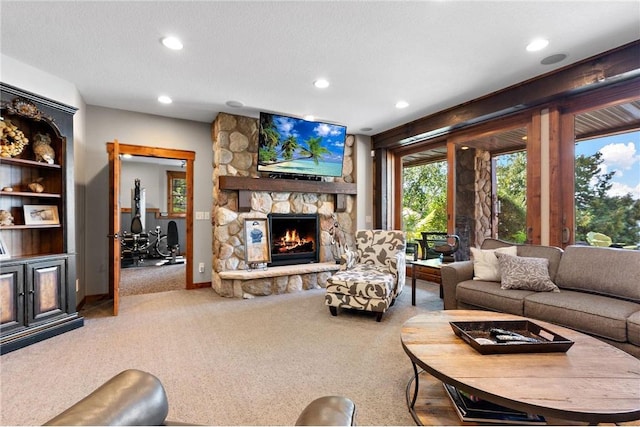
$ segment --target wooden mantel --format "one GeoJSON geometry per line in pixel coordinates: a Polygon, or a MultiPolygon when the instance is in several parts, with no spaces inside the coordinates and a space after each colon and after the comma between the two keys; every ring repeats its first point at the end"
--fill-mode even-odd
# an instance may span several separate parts
{"type": "Polygon", "coordinates": [[[268,192],[293,192],[327,194],[332,194],[336,196],[335,206],[336,212],[343,212],[346,208],[346,196],[357,194],[356,184],[341,182],[308,181],[304,180],[278,179],[243,177],[239,176],[219,176],[219,188],[222,190],[239,190],[239,205],[238,207],[241,212],[246,212],[250,211],[251,205],[251,192],[259,191],[268,192]]]}

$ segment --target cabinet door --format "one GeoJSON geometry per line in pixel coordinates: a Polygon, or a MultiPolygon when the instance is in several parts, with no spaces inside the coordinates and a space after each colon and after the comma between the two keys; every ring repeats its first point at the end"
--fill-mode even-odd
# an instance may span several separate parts
{"type": "Polygon", "coordinates": [[[24,278],[24,265],[13,265],[11,266],[3,266],[0,272],[0,334],[3,335],[10,333],[25,327],[24,306],[25,287],[24,278]]]}
{"type": "Polygon", "coordinates": [[[53,259],[51,260],[34,263],[28,265],[27,295],[28,307],[28,325],[42,322],[66,312],[66,295],[64,291],[66,284],[66,259],[53,259]]]}

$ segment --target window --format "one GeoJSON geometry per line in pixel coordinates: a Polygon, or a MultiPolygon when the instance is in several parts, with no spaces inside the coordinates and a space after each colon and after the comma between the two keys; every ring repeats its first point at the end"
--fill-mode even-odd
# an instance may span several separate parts
{"type": "Polygon", "coordinates": [[[636,131],[577,141],[575,151],[576,156],[575,171],[575,191],[576,241],[597,244],[592,237],[593,233],[606,236],[611,244],[635,249],[640,242],[640,156],[637,151],[640,146],[640,131],[636,131]]]}
{"type": "Polygon", "coordinates": [[[407,166],[403,168],[403,187],[402,214],[403,228],[406,232],[408,241],[420,239],[421,232],[447,232],[447,161],[439,161],[415,166],[407,166]]]}
{"type": "Polygon", "coordinates": [[[171,217],[183,217],[186,215],[187,199],[186,172],[167,171],[167,180],[168,184],[167,187],[168,191],[167,193],[168,215],[171,217]]]}
{"type": "Polygon", "coordinates": [[[525,243],[527,238],[526,231],[526,212],[527,169],[526,151],[520,151],[515,153],[505,154],[494,157],[497,188],[495,190],[497,194],[498,203],[494,210],[498,220],[496,237],[503,240],[520,244],[525,243]]]}

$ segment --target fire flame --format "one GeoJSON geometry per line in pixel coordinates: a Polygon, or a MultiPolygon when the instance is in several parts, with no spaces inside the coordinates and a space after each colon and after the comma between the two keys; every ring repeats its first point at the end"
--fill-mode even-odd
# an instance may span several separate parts
{"type": "Polygon", "coordinates": [[[284,237],[283,236],[283,241],[288,242],[299,242],[300,240],[297,230],[293,229],[295,230],[289,231],[291,230],[287,230],[284,237]]]}

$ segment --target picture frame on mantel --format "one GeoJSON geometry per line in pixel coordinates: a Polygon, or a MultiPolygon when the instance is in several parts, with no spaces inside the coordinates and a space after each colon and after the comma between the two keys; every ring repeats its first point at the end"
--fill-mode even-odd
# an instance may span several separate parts
{"type": "Polygon", "coordinates": [[[245,262],[248,268],[259,268],[263,264],[271,262],[270,237],[268,227],[268,220],[265,218],[247,218],[244,223],[245,257],[245,262]]]}

